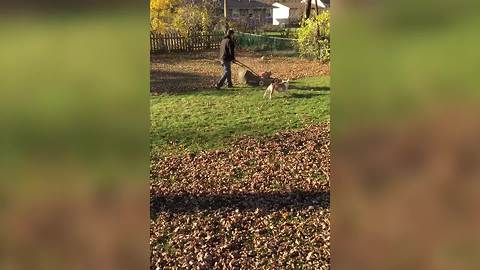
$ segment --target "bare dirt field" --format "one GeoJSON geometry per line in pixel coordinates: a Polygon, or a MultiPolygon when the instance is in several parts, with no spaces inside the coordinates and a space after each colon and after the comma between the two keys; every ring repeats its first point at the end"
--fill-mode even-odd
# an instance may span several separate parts
{"type": "MultiPolygon", "coordinates": [[[[194,54],[177,53],[171,54],[151,55],[151,93],[183,92],[206,89],[211,89],[222,73],[222,68],[218,60],[218,52],[214,51],[210,52],[201,52],[194,54]]],[[[253,53],[241,51],[237,53],[237,60],[252,68],[256,73],[269,70],[273,72],[272,76],[276,78],[296,80],[300,78],[327,75],[329,74],[330,70],[329,64],[323,64],[318,61],[304,59],[296,57],[274,56],[258,53],[253,53]],[[260,58],[265,55],[264,61],[260,58]]],[[[233,64],[232,69],[234,84],[237,79],[237,75],[239,67],[233,64]]]]}

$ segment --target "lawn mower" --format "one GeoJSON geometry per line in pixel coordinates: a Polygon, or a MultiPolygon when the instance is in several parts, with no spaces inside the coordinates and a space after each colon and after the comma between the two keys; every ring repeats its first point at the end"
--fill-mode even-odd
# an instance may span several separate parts
{"type": "Polygon", "coordinates": [[[271,76],[272,73],[269,71],[265,71],[258,74],[249,67],[246,65],[242,63],[237,60],[235,60],[235,64],[239,65],[241,67],[238,72],[238,78],[240,82],[241,83],[250,85],[255,86],[266,86],[272,83],[274,79],[271,76]]]}

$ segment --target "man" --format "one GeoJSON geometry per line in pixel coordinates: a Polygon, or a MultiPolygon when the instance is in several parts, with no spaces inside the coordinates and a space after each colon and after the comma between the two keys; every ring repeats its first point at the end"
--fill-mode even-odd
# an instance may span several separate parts
{"type": "Polygon", "coordinates": [[[224,84],[227,80],[227,88],[233,88],[231,76],[231,62],[235,62],[235,58],[234,47],[235,47],[233,39],[234,31],[230,29],[227,34],[222,41],[220,47],[220,60],[224,70],[223,76],[221,78],[217,83],[215,87],[216,89],[220,89],[224,84]]]}

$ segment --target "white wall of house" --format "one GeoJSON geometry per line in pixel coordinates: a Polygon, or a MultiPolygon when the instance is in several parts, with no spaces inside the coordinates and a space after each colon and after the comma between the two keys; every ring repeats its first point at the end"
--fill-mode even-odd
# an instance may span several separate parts
{"type": "MultiPolygon", "coordinates": [[[[314,10],[316,2],[318,5],[319,10],[321,8],[326,8],[326,6],[321,0],[317,0],[317,2],[314,1],[316,0],[311,0],[311,5],[314,10]]],[[[309,0],[302,0],[301,3],[305,3],[309,0]]]]}
{"type": "Polygon", "coordinates": [[[288,19],[289,17],[289,12],[290,8],[279,3],[273,3],[272,6],[274,6],[272,13],[273,25],[278,25],[281,23],[277,20],[282,19],[288,19]]]}

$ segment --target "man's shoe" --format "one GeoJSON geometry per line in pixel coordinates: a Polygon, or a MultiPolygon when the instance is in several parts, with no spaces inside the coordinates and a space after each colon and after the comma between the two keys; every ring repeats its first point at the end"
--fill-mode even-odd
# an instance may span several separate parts
{"type": "Polygon", "coordinates": [[[234,88],[233,85],[229,85],[231,86],[227,86],[227,89],[233,89],[234,88]]]}
{"type": "Polygon", "coordinates": [[[219,85],[215,85],[214,88],[218,90],[220,89],[220,86],[219,85]]]}

